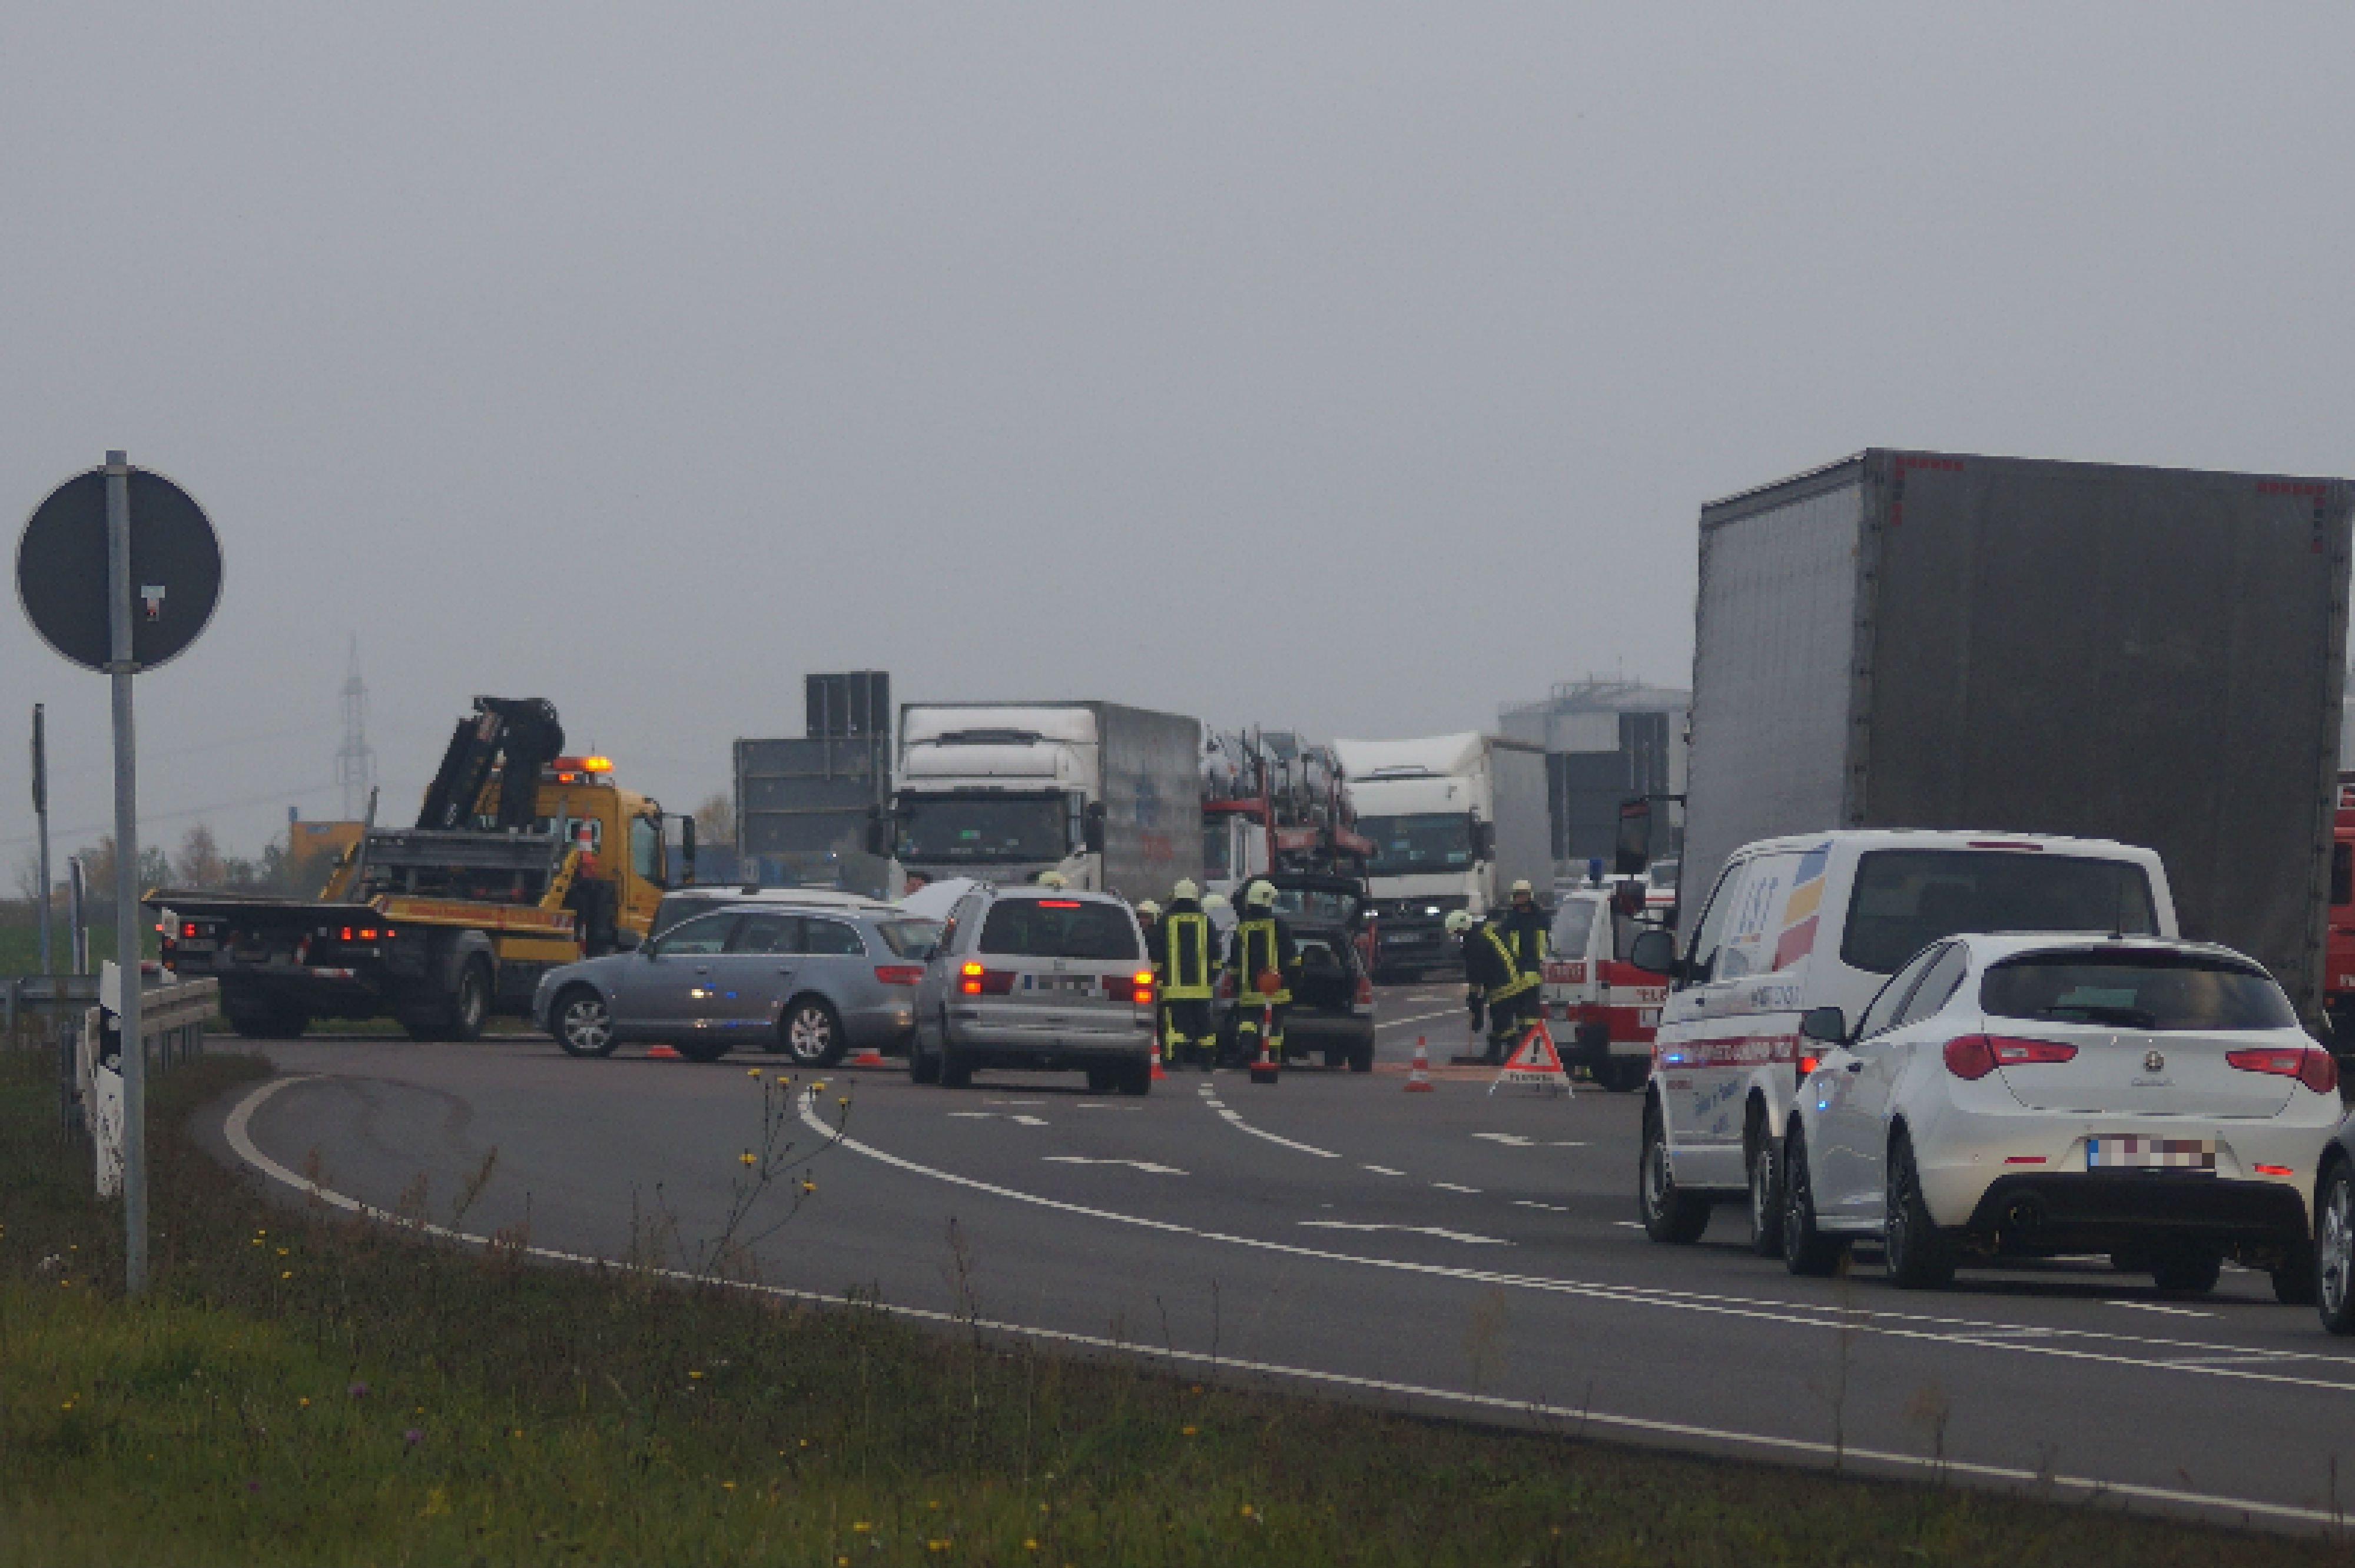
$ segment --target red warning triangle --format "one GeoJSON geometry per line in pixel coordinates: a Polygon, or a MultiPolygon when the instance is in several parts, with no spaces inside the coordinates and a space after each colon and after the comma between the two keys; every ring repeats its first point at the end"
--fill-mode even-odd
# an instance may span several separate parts
{"type": "Polygon", "coordinates": [[[1534,1072],[1566,1076],[1566,1072],[1556,1046],[1543,1020],[1540,1019],[1533,1022],[1504,1065],[1505,1071],[1534,1072]]]}

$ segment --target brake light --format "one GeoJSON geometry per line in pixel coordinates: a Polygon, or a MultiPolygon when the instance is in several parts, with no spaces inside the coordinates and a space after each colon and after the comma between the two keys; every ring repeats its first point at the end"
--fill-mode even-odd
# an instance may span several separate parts
{"type": "Polygon", "coordinates": [[[919,965],[882,965],[875,966],[874,973],[878,981],[885,985],[900,986],[915,986],[921,982],[924,968],[919,965]]]}
{"type": "Polygon", "coordinates": [[[959,987],[961,993],[966,995],[981,995],[984,968],[978,962],[968,962],[961,966],[959,987]]]}
{"type": "Polygon", "coordinates": [[[2294,1174],[2292,1168],[2284,1166],[2265,1164],[2255,1164],[2252,1168],[2256,1174],[2275,1177],[2288,1177],[2294,1174]]]}
{"type": "Polygon", "coordinates": [[[373,928],[362,928],[358,933],[360,939],[364,942],[374,942],[378,937],[378,932],[373,928]]]}
{"type": "Polygon", "coordinates": [[[2329,1053],[2313,1046],[2242,1050],[2227,1052],[2226,1061],[2234,1069],[2292,1077],[2317,1093],[2329,1093],[2338,1087],[2337,1064],[2329,1053]]]}
{"type": "Polygon", "coordinates": [[[1798,1077],[1803,1080],[1813,1075],[1820,1065],[1820,1058],[1815,1055],[1804,1054],[1797,1057],[1796,1064],[1798,1077]]]}
{"type": "Polygon", "coordinates": [[[1133,1003],[1140,1007],[1152,1005],[1155,999],[1155,973],[1149,969],[1138,970],[1132,977],[1133,1003]]]}
{"type": "Polygon", "coordinates": [[[2065,1062],[2078,1055],[2078,1048],[2072,1044],[2037,1040],[1975,1035],[1949,1040],[1944,1050],[1945,1063],[1951,1074],[1967,1081],[1977,1081],[2000,1067],[2065,1062]]]}
{"type": "Polygon", "coordinates": [[[183,923],[181,934],[184,939],[192,939],[197,935],[197,926],[194,922],[183,923]]]}
{"type": "Polygon", "coordinates": [[[354,930],[350,927],[342,927],[340,931],[340,940],[346,943],[351,942],[354,938],[354,930]]]}
{"type": "Polygon", "coordinates": [[[1011,972],[988,972],[977,961],[968,961],[960,969],[959,991],[965,995],[1005,995],[1010,993],[1015,976],[1011,972]]]}
{"type": "Polygon", "coordinates": [[[1038,900],[1039,907],[1055,909],[1077,909],[1081,907],[1080,901],[1058,900],[1038,900]]]}

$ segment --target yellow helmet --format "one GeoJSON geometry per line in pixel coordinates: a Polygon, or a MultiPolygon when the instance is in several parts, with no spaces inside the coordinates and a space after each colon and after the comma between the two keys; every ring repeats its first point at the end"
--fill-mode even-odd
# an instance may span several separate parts
{"type": "Polygon", "coordinates": [[[1204,896],[1200,902],[1205,912],[1230,907],[1230,901],[1222,894],[1214,891],[1204,896]]]}
{"type": "Polygon", "coordinates": [[[1449,912],[1444,922],[1444,928],[1449,933],[1460,935],[1470,928],[1474,923],[1471,916],[1465,911],[1457,910],[1449,912]]]}
{"type": "Polygon", "coordinates": [[[1172,891],[1173,901],[1188,901],[1199,899],[1199,888],[1191,879],[1181,879],[1174,886],[1172,891]]]}
{"type": "Polygon", "coordinates": [[[1245,895],[1245,907],[1255,908],[1272,907],[1275,900],[1276,891],[1272,884],[1264,880],[1256,880],[1252,883],[1245,895]]]}
{"type": "Polygon", "coordinates": [[[1060,889],[1068,886],[1068,879],[1059,871],[1050,869],[1039,873],[1036,880],[1037,885],[1047,888],[1060,889]]]}
{"type": "Polygon", "coordinates": [[[1524,878],[1512,882],[1509,891],[1511,896],[1517,898],[1522,895],[1534,894],[1530,882],[1524,878]]]}

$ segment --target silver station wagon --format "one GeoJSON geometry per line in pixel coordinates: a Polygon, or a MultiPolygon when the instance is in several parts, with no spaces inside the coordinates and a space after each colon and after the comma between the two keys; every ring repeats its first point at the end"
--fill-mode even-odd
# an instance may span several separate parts
{"type": "Polygon", "coordinates": [[[1092,1092],[1144,1095],[1150,1091],[1156,1026],[1156,981],[1135,916],[1127,904],[1110,895],[1031,887],[1000,889],[983,885],[967,893],[953,909],[918,990],[916,1030],[908,1059],[913,1080],[964,1088],[977,1069],[1083,1070],[1092,1092]]]}
{"type": "Polygon", "coordinates": [[[914,1022],[914,1000],[938,928],[930,921],[883,912],[832,906],[797,909],[769,902],[729,907],[685,920],[635,949],[552,969],[541,979],[533,1015],[570,1055],[606,1056],[623,1041],[667,1041],[690,1060],[713,1061],[739,1044],[783,1053],[801,1067],[829,1067],[852,1049],[896,1049],[906,1041],[914,1022]]]}

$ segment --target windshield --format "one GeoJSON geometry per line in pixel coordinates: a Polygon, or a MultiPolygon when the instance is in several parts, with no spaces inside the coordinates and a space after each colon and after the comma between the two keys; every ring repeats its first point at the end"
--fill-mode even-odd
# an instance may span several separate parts
{"type": "Polygon", "coordinates": [[[977,946],[978,952],[1000,955],[1131,961],[1141,958],[1138,934],[1132,916],[1124,907],[1107,902],[1073,900],[1002,899],[989,910],[977,946]]]}
{"type": "Polygon", "coordinates": [[[1963,933],[2031,932],[2088,932],[2148,935],[2157,933],[2148,882],[2141,866],[2128,862],[2022,853],[1961,850],[1874,851],[1860,858],[1842,946],[1841,958],[1854,969],[1891,975],[1928,944],[1963,933]]]}
{"type": "Polygon", "coordinates": [[[926,919],[909,919],[878,921],[875,928],[894,955],[904,958],[920,959],[930,957],[934,949],[941,929],[938,923],[926,919]]]}
{"type": "Polygon", "coordinates": [[[1212,882],[1230,880],[1236,874],[1231,860],[1232,837],[1230,831],[1226,816],[1221,813],[1205,816],[1202,826],[1202,839],[1204,880],[1212,882]]]}
{"type": "Polygon", "coordinates": [[[2296,1028],[2296,1015],[2277,985],[2268,976],[2239,964],[2199,955],[2122,951],[2037,954],[1992,965],[1981,982],[1981,1006],[1987,1014],[2007,1019],[2104,1024],[2142,1030],[2263,1030],[2296,1028]]]}
{"type": "Polygon", "coordinates": [[[1274,905],[1276,912],[1288,919],[1316,924],[1346,925],[1356,918],[1361,901],[1353,894],[1332,891],[1278,887],[1274,905]]]}
{"type": "Polygon", "coordinates": [[[1357,830],[1375,845],[1375,852],[1367,868],[1370,875],[1388,876],[1452,871],[1470,866],[1473,858],[1469,817],[1464,813],[1433,813],[1413,815],[1360,817],[1357,830]]]}
{"type": "Polygon", "coordinates": [[[904,861],[929,863],[952,862],[1059,861],[1067,852],[1065,805],[1061,797],[961,796],[928,798],[903,795],[899,805],[897,856],[904,861]]]}

